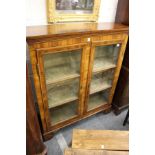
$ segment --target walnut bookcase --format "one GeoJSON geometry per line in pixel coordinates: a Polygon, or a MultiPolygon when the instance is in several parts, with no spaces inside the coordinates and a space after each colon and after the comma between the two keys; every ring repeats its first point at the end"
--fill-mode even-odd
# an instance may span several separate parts
{"type": "Polygon", "coordinates": [[[128,38],[128,27],[120,24],[110,23],[70,23],[66,24],[55,24],[43,26],[39,26],[27,27],[27,38],[26,38],[29,48],[31,62],[35,87],[41,119],[43,130],[43,135],[45,140],[51,137],[51,136],[56,130],[85,118],[101,111],[104,111],[111,108],[111,104],[113,96],[119,75],[123,59],[125,49],[128,38]]]}

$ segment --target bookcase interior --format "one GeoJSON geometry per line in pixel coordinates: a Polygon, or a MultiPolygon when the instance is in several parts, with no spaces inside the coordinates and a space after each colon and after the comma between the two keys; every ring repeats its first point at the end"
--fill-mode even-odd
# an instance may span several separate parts
{"type": "Polygon", "coordinates": [[[53,83],[61,81],[68,79],[75,78],[80,76],[80,70],[81,54],[81,50],[76,50],[72,51],[62,52],[46,54],[44,56],[44,69],[45,73],[46,83],[47,84],[53,83]]]}
{"type": "MultiPolygon", "coordinates": [[[[46,85],[48,102],[48,105],[52,122],[52,125],[59,123],[72,118],[77,115],[79,96],[80,74],[81,52],[81,50],[76,50],[72,51],[59,52],[55,53],[56,52],[46,54],[43,56],[46,85]]],[[[120,46],[116,45],[108,45],[106,46],[97,46],[95,49],[94,61],[90,89],[90,94],[88,102],[88,111],[99,107],[108,103],[109,90],[112,86],[113,75],[114,73],[114,69],[116,66],[118,54],[120,46]]]]}
{"type": "Polygon", "coordinates": [[[118,55],[120,48],[120,44],[116,44],[118,45],[113,45],[101,46],[97,46],[95,49],[94,64],[93,68],[93,72],[101,71],[112,68],[116,67],[116,66],[118,55]]]}
{"type": "Polygon", "coordinates": [[[65,104],[59,107],[57,107],[50,109],[50,113],[52,126],[53,125],[54,125],[61,122],[65,121],[74,117],[78,115],[77,111],[78,107],[78,102],[74,102],[76,101],[72,102],[71,102],[67,104],[65,104]]]}
{"type": "Polygon", "coordinates": [[[40,117],[40,123],[42,127],[43,140],[49,140],[55,132],[64,127],[91,116],[101,111],[106,112],[112,107],[112,103],[116,88],[119,75],[122,65],[125,50],[128,39],[128,26],[120,24],[114,23],[83,22],[82,22],[80,23],[64,23],[50,24],[42,26],[28,27],[26,41],[28,45],[30,59],[32,70],[32,75],[36,97],[36,100],[40,117]]]}
{"type": "Polygon", "coordinates": [[[72,80],[68,80],[64,82],[59,83],[50,85],[47,87],[48,93],[47,92],[48,96],[48,102],[49,108],[52,108],[60,105],[65,104],[67,103],[78,99],[79,89],[79,79],[76,79],[72,80]]]}
{"type": "Polygon", "coordinates": [[[112,85],[112,83],[114,71],[113,69],[103,72],[100,72],[96,74],[93,74],[90,87],[90,94],[91,94],[107,89],[111,87],[112,85]]]}
{"type": "Polygon", "coordinates": [[[103,90],[105,91],[98,92],[94,94],[90,95],[89,100],[88,107],[88,111],[96,108],[106,104],[108,103],[108,100],[109,90],[103,90]]]}
{"type": "Polygon", "coordinates": [[[120,44],[118,44],[114,45],[98,46],[95,48],[94,61],[92,73],[91,83],[90,87],[90,91],[88,103],[88,111],[96,108],[106,104],[108,103],[108,98],[110,89],[112,86],[113,77],[114,73],[114,70],[116,66],[117,61],[120,48],[120,44]]]}

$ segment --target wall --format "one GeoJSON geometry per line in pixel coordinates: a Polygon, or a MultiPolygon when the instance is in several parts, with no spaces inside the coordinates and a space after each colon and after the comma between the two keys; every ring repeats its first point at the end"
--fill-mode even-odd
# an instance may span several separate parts
{"type": "MultiPolygon", "coordinates": [[[[27,26],[34,25],[43,25],[47,24],[46,6],[46,0],[26,0],[26,24],[27,26]]],[[[101,0],[100,10],[99,14],[99,18],[98,21],[101,22],[114,22],[117,6],[118,0],[101,0]]]]}
{"type": "Polygon", "coordinates": [[[101,0],[101,4],[100,8],[99,17],[98,21],[101,22],[113,22],[115,21],[115,17],[117,6],[118,0],[101,0]]]}

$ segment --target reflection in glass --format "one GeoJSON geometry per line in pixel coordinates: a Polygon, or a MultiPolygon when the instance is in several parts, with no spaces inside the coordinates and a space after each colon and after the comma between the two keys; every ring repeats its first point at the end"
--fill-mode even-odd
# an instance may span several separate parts
{"type": "Polygon", "coordinates": [[[73,50],[75,51],[64,52],[48,54],[44,55],[44,68],[45,72],[46,84],[49,84],[64,80],[71,78],[74,78],[79,76],[80,74],[80,64],[81,54],[81,50],[73,50]]]}
{"type": "Polygon", "coordinates": [[[54,125],[75,117],[78,115],[79,92],[80,78],[81,55],[82,50],[83,49],[74,49],[76,50],[68,51],[57,51],[49,52],[43,55],[43,63],[45,76],[45,80],[47,93],[47,99],[49,111],[51,118],[51,124],[54,125]]]}
{"type": "Polygon", "coordinates": [[[77,114],[78,104],[75,102],[71,102],[68,104],[62,105],[61,107],[57,107],[50,109],[50,115],[52,120],[52,124],[54,125],[58,123],[62,122],[77,116],[77,114]]]}
{"type": "Polygon", "coordinates": [[[88,110],[91,110],[101,106],[107,104],[108,100],[109,90],[104,91],[100,92],[99,92],[90,96],[88,106],[88,110]]]}
{"type": "Polygon", "coordinates": [[[94,72],[106,69],[114,68],[116,66],[119,50],[120,52],[120,44],[116,44],[118,45],[114,45],[100,46],[96,47],[95,52],[94,64],[93,68],[93,72],[94,72]]]}
{"type": "Polygon", "coordinates": [[[78,13],[76,14],[85,13],[92,13],[94,4],[94,0],[56,0],[56,9],[58,13],[76,13],[74,14],[78,13]]]}
{"type": "Polygon", "coordinates": [[[92,78],[90,90],[90,94],[92,94],[96,92],[97,92],[110,88],[112,86],[112,82],[114,71],[115,70],[107,70],[109,71],[98,73],[93,75],[92,78]]]}
{"type": "Polygon", "coordinates": [[[49,85],[47,86],[48,94],[48,100],[49,108],[55,107],[60,105],[65,104],[67,103],[78,99],[79,83],[79,79],[73,79],[75,80],[70,80],[63,82],[55,84],[49,85]]]}
{"type": "Polygon", "coordinates": [[[120,49],[121,45],[119,44],[116,44],[112,45],[108,45],[100,46],[96,46],[94,56],[94,61],[92,75],[90,88],[88,105],[88,109],[87,110],[89,111],[93,109],[98,108],[105,105],[106,104],[108,104],[108,99],[110,91],[112,87],[112,83],[114,75],[114,68],[116,67],[118,56],[120,49]]]}

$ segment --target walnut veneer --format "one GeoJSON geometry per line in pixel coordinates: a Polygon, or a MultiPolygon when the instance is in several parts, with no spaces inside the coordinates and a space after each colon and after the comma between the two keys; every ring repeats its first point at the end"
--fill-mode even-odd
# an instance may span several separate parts
{"type": "Polygon", "coordinates": [[[63,127],[71,124],[92,115],[101,111],[106,111],[111,108],[111,104],[121,67],[128,38],[128,27],[121,24],[109,23],[66,23],[64,24],[55,24],[43,26],[39,26],[27,27],[27,35],[26,40],[29,46],[30,58],[32,66],[33,76],[34,82],[40,113],[43,130],[44,139],[50,138],[53,132],[63,127]]]}

